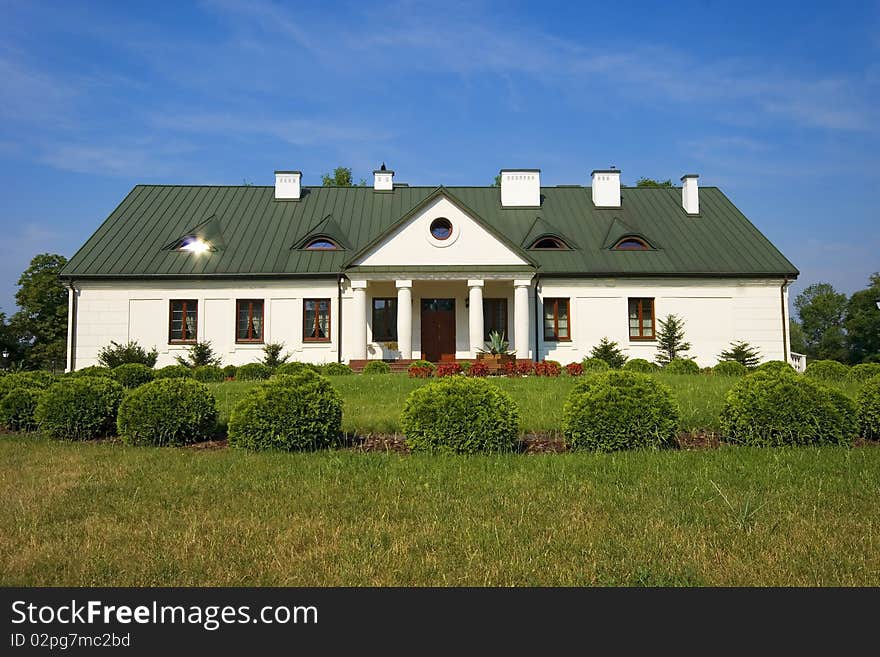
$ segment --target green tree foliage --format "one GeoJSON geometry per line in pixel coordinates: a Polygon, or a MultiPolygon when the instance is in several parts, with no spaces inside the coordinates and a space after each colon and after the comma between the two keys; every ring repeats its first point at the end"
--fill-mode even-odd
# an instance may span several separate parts
{"type": "Polygon", "coordinates": [[[350,168],[340,166],[335,168],[332,174],[326,173],[322,175],[322,186],[331,186],[350,187],[353,185],[352,180],[352,170],[350,168]]]}
{"type": "Polygon", "coordinates": [[[654,179],[642,177],[636,181],[636,187],[658,187],[671,188],[673,185],[671,179],[668,179],[661,181],[654,179]]]}
{"type": "Polygon", "coordinates": [[[494,177],[492,187],[500,187],[501,185],[501,174],[499,173],[494,177]]]}
{"type": "Polygon", "coordinates": [[[880,361],[880,311],[877,307],[876,302],[880,297],[880,271],[870,276],[868,288],[854,293],[847,303],[844,321],[847,337],[848,355],[851,363],[875,362],[880,361]]]}
{"type": "Polygon", "coordinates": [[[748,343],[744,341],[737,341],[731,343],[728,348],[720,353],[719,358],[720,361],[735,361],[743,365],[748,368],[754,368],[760,363],[760,354],[759,350],[753,347],[748,343]]]}
{"type": "Polygon", "coordinates": [[[14,297],[20,309],[11,320],[15,329],[30,346],[27,351],[26,360],[29,366],[63,370],[66,359],[66,340],[68,308],[68,292],[57,276],[68,260],[62,255],[44,253],[34,257],[18,281],[19,289],[14,297]]]}
{"type": "Polygon", "coordinates": [[[805,354],[807,349],[805,336],[802,328],[799,322],[794,319],[790,319],[789,325],[790,329],[790,350],[796,353],[805,354]]]}
{"type": "Polygon", "coordinates": [[[847,357],[846,340],[843,321],[847,306],[846,295],[836,292],[831,284],[825,283],[818,283],[809,286],[796,297],[794,305],[799,314],[805,339],[806,353],[810,358],[844,361],[847,357]]]}
{"type": "Polygon", "coordinates": [[[684,321],[676,315],[670,314],[664,319],[659,320],[659,331],[657,335],[657,363],[664,365],[677,358],[684,358],[686,352],[691,348],[691,344],[685,340],[684,321]]]}
{"type": "Polygon", "coordinates": [[[193,368],[208,365],[212,365],[221,366],[221,359],[214,351],[210,341],[204,341],[193,344],[189,349],[187,358],[180,356],[175,357],[178,363],[184,366],[193,368]]]}
{"type": "Polygon", "coordinates": [[[618,343],[604,336],[598,345],[594,346],[591,350],[591,358],[597,358],[605,361],[612,369],[619,369],[623,367],[627,360],[627,356],[619,347],[618,343]]]}

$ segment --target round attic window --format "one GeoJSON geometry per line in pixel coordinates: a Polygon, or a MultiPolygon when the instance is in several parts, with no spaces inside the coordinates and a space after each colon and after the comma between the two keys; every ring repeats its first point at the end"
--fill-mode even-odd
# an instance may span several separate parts
{"type": "Polygon", "coordinates": [[[440,241],[447,240],[452,235],[453,229],[451,222],[445,218],[441,217],[432,221],[430,228],[430,232],[433,238],[440,241]]]}

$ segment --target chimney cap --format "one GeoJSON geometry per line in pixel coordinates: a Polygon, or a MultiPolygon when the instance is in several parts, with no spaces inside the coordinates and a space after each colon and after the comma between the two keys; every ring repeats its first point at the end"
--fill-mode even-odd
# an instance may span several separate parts
{"type": "Polygon", "coordinates": [[[681,177],[682,182],[686,179],[692,178],[694,179],[699,178],[699,174],[686,174],[681,177]]]}
{"type": "Polygon", "coordinates": [[[387,169],[385,164],[383,161],[380,168],[376,170],[373,171],[374,174],[385,173],[394,174],[394,171],[392,170],[387,169]]]}
{"type": "Polygon", "coordinates": [[[621,173],[621,170],[614,167],[607,169],[598,169],[591,171],[591,175],[599,173],[601,174],[606,173],[617,173],[617,174],[621,173]]]}
{"type": "Polygon", "coordinates": [[[499,173],[525,172],[533,172],[540,173],[542,169],[530,168],[504,168],[499,171],[499,173]]]}
{"type": "Polygon", "coordinates": [[[277,174],[297,174],[302,175],[302,172],[298,170],[275,170],[274,173],[277,174]]]}

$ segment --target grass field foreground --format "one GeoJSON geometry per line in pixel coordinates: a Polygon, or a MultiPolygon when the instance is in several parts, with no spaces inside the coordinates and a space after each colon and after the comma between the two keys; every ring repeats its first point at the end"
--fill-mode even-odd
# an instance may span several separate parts
{"type": "Polygon", "coordinates": [[[677,451],[604,454],[457,456],[370,454],[342,451],[299,454],[160,448],[131,448],[108,444],[51,442],[36,436],[0,437],[0,571],[3,585],[753,585],[880,585],[880,448],[723,449],[694,452],[677,451]]]}

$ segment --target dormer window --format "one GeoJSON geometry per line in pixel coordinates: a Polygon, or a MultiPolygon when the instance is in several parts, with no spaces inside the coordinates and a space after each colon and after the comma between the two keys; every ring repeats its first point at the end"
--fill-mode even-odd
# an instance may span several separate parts
{"type": "Polygon", "coordinates": [[[533,243],[530,249],[545,250],[567,250],[569,247],[560,239],[553,237],[541,237],[533,243]]]}
{"type": "Polygon", "coordinates": [[[649,250],[652,248],[643,239],[633,236],[627,236],[618,241],[613,248],[614,250],[635,251],[640,251],[649,250]]]}
{"type": "Polygon", "coordinates": [[[308,242],[303,249],[308,250],[339,250],[339,246],[335,242],[328,238],[324,237],[319,237],[308,242]]]}

